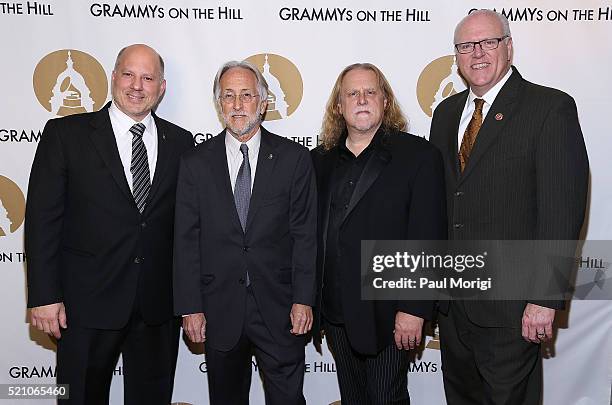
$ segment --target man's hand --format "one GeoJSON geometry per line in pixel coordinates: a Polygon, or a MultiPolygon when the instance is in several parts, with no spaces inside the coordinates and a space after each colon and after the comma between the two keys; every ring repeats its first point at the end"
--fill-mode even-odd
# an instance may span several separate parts
{"type": "Polygon", "coordinates": [[[61,334],[60,327],[66,329],[67,327],[67,321],[64,303],[60,302],[47,305],[31,308],[31,322],[34,327],[58,339],[61,338],[61,334]]]}
{"type": "Polygon", "coordinates": [[[292,306],[290,314],[291,324],[292,322],[292,329],[289,331],[294,335],[303,335],[310,331],[312,327],[313,321],[313,317],[312,308],[309,306],[295,303],[292,306]]]}
{"type": "Polygon", "coordinates": [[[552,324],[555,314],[555,310],[550,308],[545,307],[530,303],[528,303],[525,308],[522,319],[522,335],[525,340],[535,343],[540,343],[551,339],[553,334],[552,328],[552,324]]]}
{"type": "Polygon", "coordinates": [[[395,321],[394,337],[396,345],[399,350],[408,350],[413,349],[419,346],[421,342],[422,330],[424,319],[410,314],[398,311],[396,314],[395,321]]]}
{"type": "Polygon", "coordinates": [[[189,340],[195,343],[200,343],[204,342],[206,338],[205,334],[206,330],[206,321],[205,317],[203,313],[197,313],[193,314],[190,314],[183,317],[183,328],[189,340]]]}

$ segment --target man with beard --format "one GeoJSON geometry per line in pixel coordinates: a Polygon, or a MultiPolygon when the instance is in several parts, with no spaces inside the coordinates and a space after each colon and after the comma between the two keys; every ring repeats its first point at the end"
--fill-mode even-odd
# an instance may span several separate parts
{"type": "Polygon", "coordinates": [[[358,63],[346,67],[339,75],[327,103],[322,130],[322,144],[312,152],[319,193],[317,283],[319,291],[314,332],[315,342],[321,337],[319,331],[324,331],[328,345],[335,359],[342,404],[389,404],[406,405],[410,403],[407,382],[409,359],[408,352],[421,345],[423,321],[432,317],[433,302],[416,300],[361,300],[361,240],[431,240],[444,239],[446,235],[443,165],[439,151],[425,140],[404,132],[407,123],[388,81],[377,67],[368,63],[358,63]]]}
{"type": "Polygon", "coordinates": [[[226,126],[225,130],[182,158],[178,179],[175,236],[175,312],[183,317],[183,329],[192,342],[205,342],[210,404],[248,404],[251,375],[251,358],[253,350],[262,373],[267,404],[304,404],[303,388],[305,335],[312,326],[312,308],[315,292],[316,226],[316,190],[311,160],[307,148],[269,132],[260,125],[267,107],[268,87],[259,70],[247,62],[232,62],[223,65],[216,76],[213,89],[216,105],[226,126]]]}

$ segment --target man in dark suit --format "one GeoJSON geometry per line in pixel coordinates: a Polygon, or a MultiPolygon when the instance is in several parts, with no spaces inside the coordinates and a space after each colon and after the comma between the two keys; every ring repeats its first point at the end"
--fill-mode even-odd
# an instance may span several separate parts
{"type": "Polygon", "coordinates": [[[269,132],[260,125],[267,107],[268,87],[259,70],[247,62],[228,62],[221,67],[215,79],[213,97],[227,129],[182,158],[179,173],[175,233],[175,312],[183,317],[183,327],[190,340],[205,343],[210,404],[248,404],[251,378],[251,360],[253,350],[262,374],[267,404],[304,404],[303,388],[305,335],[312,327],[312,309],[315,293],[316,227],[316,190],[311,160],[307,148],[269,132]]]}
{"type": "Polygon", "coordinates": [[[50,120],[44,129],[31,171],[26,212],[25,242],[28,259],[28,305],[31,309],[32,325],[58,338],[57,367],[57,383],[69,385],[70,404],[107,404],[111,380],[120,352],[123,358],[125,404],[168,404],[171,399],[178,345],[179,324],[172,312],[172,242],[176,181],[180,154],[193,146],[191,134],[151,113],[164,91],[163,60],[153,49],[144,45],[133,45],[123,49],[118,55],[112,75],[112,102],[99,111],[50,120]]]}
{"type": "Polygon", "coordinates": [[[342,404],[408,404],[407,375],[409,362],[408,351],[420,345],[424,319],[431,319],[433,302],[413,301],[361,301],[361,240],[433,240],[446,238],[446,226],[443,165],[439,152],[424,139],[403,132],[406,122],[389,84],[380,70],[373,65],[364,63],[347,66],[339,75],[328,102],[322,128],[322,145],[311,151],[317,179],[319,202],[317,280],[319,290],[314,335],[316,340],[323,329],[336,364],[342,404]]]}
{"type": "MultiPolygon", "coordinates": [[[[429,139],[443,152],[446,173],[449,238],[457,240],[577,240],[585,212],[588,175],[588,161],[574,100],[561,91],[536,85],[524,80],[512,63],[513,44],[507,19],[494,11],[478,10],[465,17],[455,29],[456,64],[469,86],[468,90],[448,98],[435,109],[429,139]]],[[[539,343],[551,339],[555,310],[563,308],[563,302],[540,301],[535,297],[528,301],[455,301],[442,303],[439,323],[446,397],[449,404],[540,404],[542,369],[539,343]]]]}

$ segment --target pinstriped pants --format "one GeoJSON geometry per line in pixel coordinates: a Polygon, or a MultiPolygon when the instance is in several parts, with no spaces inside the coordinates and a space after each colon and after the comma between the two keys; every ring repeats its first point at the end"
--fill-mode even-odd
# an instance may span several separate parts
{"type": "Polygon", "coordinates": [[[399,350],[392,344],[374,356],[368,356],[357,353],[352,349],[344,327],[327,324],[325,328],[328,345],[335,361],[342,405],[410,405],[407,383],[407,376],[409,364],[408,352],[399,350]]]}

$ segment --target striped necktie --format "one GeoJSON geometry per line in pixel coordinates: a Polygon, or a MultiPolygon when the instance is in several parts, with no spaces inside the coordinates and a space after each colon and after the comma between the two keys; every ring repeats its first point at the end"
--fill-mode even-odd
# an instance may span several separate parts
{"type": "Polygon", "coordinates": [[[137,123],[130,128],[130,132],[133,134],[132,145],[132,156],[130,170],[132,174],[132,190],[133,196],[140,213],[144,211],[148,194],[151,186],[150,177],[150,170],[148,160],[147,151],[142,138],[145,130],[145,125],[141,123],[137,123]]]}

